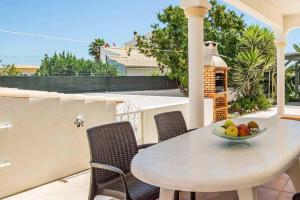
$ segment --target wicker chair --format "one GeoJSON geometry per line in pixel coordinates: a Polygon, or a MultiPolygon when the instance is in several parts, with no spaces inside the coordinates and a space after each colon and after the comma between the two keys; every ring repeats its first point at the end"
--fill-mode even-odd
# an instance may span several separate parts
{"type": "Polygon", "coordinates": [[[194,129],[188,130],[186,124],[185,120],[181,112],[179,111],[171,111],[173,112],[168,112],[155,115],[154,117],[157,129],[159,142],[161,142],[175,137],[191,131],[196,129],[194,129]]]}
{"type": "MultiPolygon", "coordinates": [[[[185,120],[181,112],[179,111],[171,111],[173,112],[168,112],[155,115],[154,117],[157,129],[158,135],[158,141],[161,142],[175,137],[181,135],[190,131],[195,130],[195,129],[188,130],[186,124],[185,120]]],[[[174,195],[174,200],[179,200],[179,191],[176,191],[174,195]]],[[[191,192],[191,200],[195,200],[196,196],[195,192],[191,192]]]]}
{"type": "Polygon", "coordinates": [[[91,158],[91,179],[89,200],[94,200],[95,196],[98,195],[110,196],[116,198],[124,200],[156,200],[159,196],[159,188],[143,182],[137,179],[131,174],[130,169],[131,162],[133,158],[137,153],[139,149],[146,148],[152,144],[147,145],[137,146],[135,136],[132,128],[129,122],[120,122],[91,128],[87,130],[87,133],[90,146],[91,158]]]}
{"type": "Polygon", "coordinates": [[[300,200],[300,193],[296,193],[293,197],[292,200],[300,200]]]}

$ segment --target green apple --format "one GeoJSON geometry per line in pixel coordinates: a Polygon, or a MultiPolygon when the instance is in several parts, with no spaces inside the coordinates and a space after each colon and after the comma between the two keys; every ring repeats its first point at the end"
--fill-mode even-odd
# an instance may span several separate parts
{"type": "Polygon", "coordinates": [[[224,126],[225,130],[226,129],[230,126],[234,126],[234,122],[231,120],[226,120],[223,126],[224,126]]]}

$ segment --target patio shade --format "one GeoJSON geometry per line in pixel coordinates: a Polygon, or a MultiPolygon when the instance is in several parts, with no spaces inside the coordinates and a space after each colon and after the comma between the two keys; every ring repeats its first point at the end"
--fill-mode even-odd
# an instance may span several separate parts
{"type": "MultiPolygon", "coordinates": [[[[285,97],[285,58],[286,34],[293,29],[300,27],[300,0],[223,0],[227,3],[269,25],[270,25],[275,34],[275,42],[277,49],[277,100],[278,114],[279,116],[284,114],[285,97]]],[[[203,126],[204,122],[204,109],[203,105],[204,97],[203,92],[204,88],[203,83],[204,80],[203,75],[203,70],[204,66],[203,61],[203,19],[207,12],[211,6],[207,0],[181,0],[181,7],[183,8],[188,19],[188,27],[189,31],[188,35],[189,39],[189,89],[190,93],[189,97],[190,103],[190,128],[195,128],[203,126]]]]}

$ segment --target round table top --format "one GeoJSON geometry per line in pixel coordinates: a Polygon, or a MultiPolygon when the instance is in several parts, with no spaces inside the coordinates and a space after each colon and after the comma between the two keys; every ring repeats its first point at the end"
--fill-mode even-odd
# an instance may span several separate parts
{"type": "Polygon", "coordinates": [[[257,186],[267,182],[286,171],[299,156],[300,152],[300,121],[283,120],[275,118],[261,119],[251,119],[241,118],[233,120],[237,124],[246,123],[252,120],[256,120],[261,127],[266,127],[267,131],[260,135],[249,140],[251,146],[240,145],[228,146],[227,141],[212,134],[210,126],[204,127],[150,147],[138,153],[133,159],[131,170],[134,176],[143,181],[153,185],[167,189],[186,191],[206,192],[217,191],[226,191],[257,186]]]}

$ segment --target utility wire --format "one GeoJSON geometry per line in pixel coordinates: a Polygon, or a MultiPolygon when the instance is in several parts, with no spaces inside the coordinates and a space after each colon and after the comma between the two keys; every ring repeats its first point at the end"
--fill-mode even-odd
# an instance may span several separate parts
{"type": "Polygon", "coordinates": [[[5,33],[19,35],[27,36],[32,37],[42,38],[49,39],[61,40],[73,42],[84,43],[91,43],[88,41],[75,39],[59,37],[47,35],[37,34],[22,32],[12,31],[10,30],[0,29],[0,32],[5,33]]]}
{"type": "Polygon", "coordinates": [[[0,57],[42,57],[45,55],[0,55],[0,57]]]}
{"type": "MultiPolygon", "coordinates": [[[[20,35],[32,37],[35,37],[49,39],[61,40],[74,42],[85,43],[90,43],[89,41],[79,40],[75,39],[65,38],[53,36],[38,34],[29,33],[12,31],[10,30],[0,29],[0,32],[4,33],[20,35]]],[[[165,49],[156,49],[144,48],[140,48],[143,50],[156,51],[162,52],[179,53],[186,54],[189,52],[181,51],[177,51],[165,49]]],[[[12,56],[0,55],[0,56],[5,57],[41,57],[39,56],[12,56]]],[[[221,57],[223,57],[229,59],[234,59],[223,55],[218,55],[221,57]]],[[[136,47],[132,49],[138,49],[136,47]]]]}

